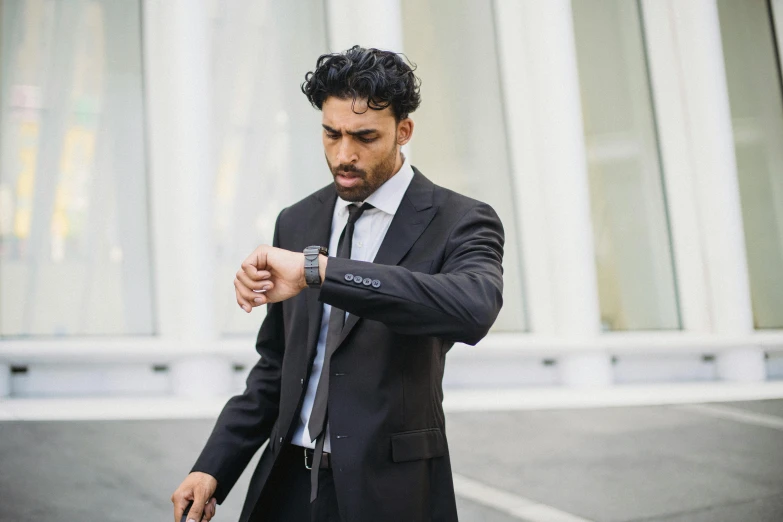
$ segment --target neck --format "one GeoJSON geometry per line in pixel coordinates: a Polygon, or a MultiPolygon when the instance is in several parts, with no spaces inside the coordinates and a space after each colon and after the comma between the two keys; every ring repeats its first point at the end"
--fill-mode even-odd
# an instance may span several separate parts
{"type": "Polygon", "coordinates": [[[396,175],[400,170],[403,164],[404,164],[405,158],[404,154],[400,151],[397,155],[396,162],[395,160],[394,174],[392,175],[396,175]]]}

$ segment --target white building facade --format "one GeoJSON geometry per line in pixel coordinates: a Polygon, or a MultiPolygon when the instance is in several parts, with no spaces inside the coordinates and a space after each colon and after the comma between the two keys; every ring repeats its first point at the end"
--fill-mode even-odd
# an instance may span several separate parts
{"type": "Polygon", "coordinates": [[[758,382],[783,378],[783,0],[305,0],[289,2],[242,0],[148,0],[128,1],[2,0],[0,12],[0,397],[115,395],[210,396],[241,390],[247,370],[255,362],[254,339],[264,310],[246,314],[235,304],[232,279],[242,259],[258,244],[270,242],[277,212],[331,181],[321,150],[319,115],[298,88],[320,54],[359,45],[399,50],[418,66],[422,99],[408,156],[423,173],[437,183],[492,204],[506,228],[504,307],[491,334],[475,348],[457,346],[450,352],[446,381],[452,387],[515,387],[533,385],[600,387],[636,383],[711,381],[758,382]]]}

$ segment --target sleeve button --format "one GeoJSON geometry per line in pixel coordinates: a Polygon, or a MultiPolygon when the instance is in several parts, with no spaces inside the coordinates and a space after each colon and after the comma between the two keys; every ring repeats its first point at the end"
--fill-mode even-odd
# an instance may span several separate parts
{"type": "Polygon", "coordinates": [[[376,280],[372,280],[372,287],[377,289],[378,288],[382,285],[381,284],[380,280],[374,279],[376,280]]]}
{"type": "Polygon", "coordinates": [[[353,280],[355,283],[360,284],[362,283],[363,279],[360,275],[354,275],[353,280]]]}
{"type": "Polygon", "coordinates": [[[372,283],[372,279],[368,278],[364,278],[362,282],[364,286],[370,286],[372,283]]]}
{"type": "Polygon", "coordinates": [[[353,280],[353,274],[346,274],[344,277],[345,280],[349,282],[353,280]]]}

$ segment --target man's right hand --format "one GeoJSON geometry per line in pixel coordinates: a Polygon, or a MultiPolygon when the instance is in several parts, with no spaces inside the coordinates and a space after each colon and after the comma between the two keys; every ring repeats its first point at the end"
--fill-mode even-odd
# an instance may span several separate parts
{"type": "Polygon", "coordinates": [[[174,505],[174,518],[175,522],[180,522],[184,511],[191,499],[193,504],[188,514],[188,522],[192,520],[196,522],[202,522],[202,515],[204,520],[209,521],[214,517],[216,510],[216,499],[212,496],[217,488],[217,480],[211,475],[201,472],[191,472],[172,495],[171,500],[174,505]]]}
{"type": "MultiPolygon", "coordinates": [[[[268,245],[262,245],[257,248],[246,258],[236,276],[234,282],[238,305],[249,314],[252,308],[270,303],[277,303],[293,297],[297,295],[308,286],[305,279],[304,268],[304,254],[300,252],[294,252],[268,245]]],[[[319,265],[324,265],[324,271],[327,260],[327,256],[320,256],[319,265]]]]}

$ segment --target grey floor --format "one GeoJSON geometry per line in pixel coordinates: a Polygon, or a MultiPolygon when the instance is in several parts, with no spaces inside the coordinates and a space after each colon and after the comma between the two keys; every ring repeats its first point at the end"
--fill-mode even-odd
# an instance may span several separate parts
{"type": "MultiPolygon", "coordinates": [[[[448,414],[447,427],[455,472],[476,481],[596,522],[783,522],[783,430],[715,418],[673,406],[568,410],[448,414]]],[[[212,421],[0,422],[0,521],[173,521],[169,498],[190,467],[212,427],[212,421]]],[[[512,522],[520,519],[475,502],[459,498],[461,521],[512,522]]],[[[219,510],[215,521],[237,520],[249,476],[247,471],[219,510]]],[[[732,408],[783,418],[783,400],[731,403],[732,408]]]]}

